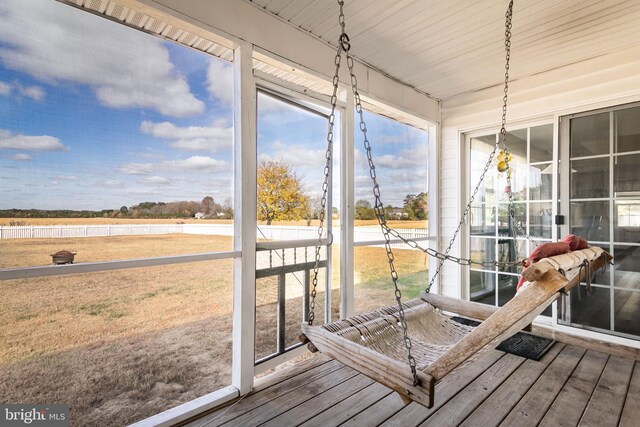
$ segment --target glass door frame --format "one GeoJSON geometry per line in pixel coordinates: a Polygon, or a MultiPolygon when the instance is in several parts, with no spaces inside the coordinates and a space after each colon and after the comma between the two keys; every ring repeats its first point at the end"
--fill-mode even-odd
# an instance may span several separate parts
{"type": "MultiPolygon", "coordinates": [[[[614,192],[614,163],[617,159],[618,154],[616,145],[617,141],[617,133],[616,112],[626,109],[640,107],[640,102],[633,103],[620,103],[605,107],[558,116],[559,130],[559,145],[560,159],[567,159],[560,166],[560,183],[559,194],[565,196],[558,200],[560,211],[566,218],[564,224],[558,227],[564,236],[571,232],[571,184],[570,180],[571,170],[571,128],[571,120],[605,113],[609,114],[609,146],[607,154],[588,156],[579,156],[575,159],[608,158],[608,184],[609,192],[607,197],[597,197],[596,199],[609,202],[607,213],[609,217],[608,231],[609,239],[606,243],[599,243],[601,247],[615,256],[615,246],[620,245],[629,245],[629,242],[616,242],[615,237],[615,230],[616,198],[614,192]]],[[[582,329],[587,330],[591,333],[603,334],[617,341],[629,339],[637,341],[639,337],[615,331],[616,320],[615,303],[615,296],[616,290],[627,290],[623,288],[617,288],[615,284],[615,265],[607,270],[609,285],[600,285],[609,290],[609,330],[596,327],[591,327],[571,322],[571,298],[566,298],[566,313],[568,317],[567,321],[560,323],[560,319],[555,319],[557,325],[571,330],[582,329]]],[[[627,152],[622,152],[622,156],[637,154],[640,150],[627,152]]]]}
{"type": "MultiPolygon", "coordinates": [[[[551,241],[558,241],[559,228],[555,223],[559,208],[558,197],[559,192],[558,183],[558,159],[559,153],[558,122],[557,117],[545,116],[529,121],[516,123],[507,127],[507,132],[512,132],[524,129],[527,131],[527,168],[529,168],[530,152],[530,129],[538,126],[549,125],[553,126],[552,158],[551,162],[552,170],[551,207],[552,211],[551,241]]],[[[462,180],[461,190],[460,215],[463,211],[471,196],[470,186],[477,184],[471,181],[471,139],[493,135],[499,138],[500,129],[496,128],[483,128],[479,130],[475,130],[468,132],[462,132],[462,144],[463,148],[461,157],[462,171],[467,171],[462,180]]],[[[461,285],[460,294],[462,299],[471,300],[471,269],[467,267],[460,267],[461,275],[461,285]]],[[[467,219],[460,242],[460,252],[466,259],[471,256],[470,240],[471,236],[471,222],[467,219]]],[[[551,316],[539,316],[538,318],[546,323],[557,324],[557,303],[553,302],[551,316]]],[[[527,228],[531,226],[529,205],[532,201],[529,195],[529,179],[527,173],[526,186],[528,195],[525,201],[516,203],[525,203],[526,209],[527,228]]],[[[500,274],[498,269],[490,272],[496,275],[496,285],[495,300],[497,305],[499,296],[497,290],[499,284],[497,280],[500,274]]],[[[515,240],[526,243],[526,239],[520,237],[515,240]]],[[[519,257],[525,257],[529,254],[519,253],[519,257]]],[[[534,237],[537,242],[541,237],[534,237]]],[[[549,241],[548,238],[541,241],[549,241]]],[[[536,164],[541,162],[532,162],[536,164]]]]}

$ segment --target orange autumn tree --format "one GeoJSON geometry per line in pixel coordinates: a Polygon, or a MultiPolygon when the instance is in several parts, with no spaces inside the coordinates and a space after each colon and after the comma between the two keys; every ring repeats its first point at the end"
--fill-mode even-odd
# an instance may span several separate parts
{"type": "Polygon", "coordinates": [[[257,214],[258,220],[265,221],[268,226],[275,220],[296,220],[303,219],[310,209],[309,197],[304,192],[301,180],[289,166],[282,162],[268,160],[264,160],[259,163],[257,171],[257,214]]]}

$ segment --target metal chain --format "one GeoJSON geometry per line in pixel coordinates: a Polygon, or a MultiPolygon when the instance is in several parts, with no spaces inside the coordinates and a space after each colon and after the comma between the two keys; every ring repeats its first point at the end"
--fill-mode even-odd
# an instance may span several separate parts
{"type": "Polygon", "coordinates": [[[452,255],[448,255],[431,248],[424,248],[419,243],[412,239],[404,237],[396,230],[385,225],[390,235],[400,240],[411,248],[419,250],[432,257],[441,260],[453,262],[463,266],[478,265],[486,268],[519,266],[523,264],[524,259],[519,259],[507,262],[501,261],[476,261],[469,258],[456,257],[452,255]]]}
{"type": "Polygon", "coordinates": [[[341,60],[341,55],[344,51],[349,70],[352,90],[355,102],[355,108],[360,117],[360,128],[363,133],[365,147],[370,168],[370,172],[373,183],[373,192],[376,200],[374,209],[385,238],[385,243],[392,279],[394,283],[396,300],[398,304],[399,321],[403,330],[403,337],[408,356],[409,365],[412,373],[414,385],[418,385],[420,381],[417,375],[416,362],[411,353],[412,344],[407,332],[407,325],[401,300],[401,292],[397,285],[398,276],[393,263],[394,257],[391,250],[389,232],[384,215],[383,205],[380,199],[380,190],[376,179],[375,166],[372,159],[370,144],[367,137],[367,131],[363,116],[362,106],[357,86],[357,79],[353,70],[354,63],[352,57],[349,53],[350,47],[349,38],[345,31],[345,19],[343,10],[344,0],[338,0],[339,10],[339,21],[341,32],[335,59],[336,68],[333,80],[333,94],[331,100],[331,112],[329,118],[329,128],[327,138],[326,162],[324,174],[323,193],[321,201],[322,209],[320,216],[320,224],[318,230],[318,240],[316,246],[316,258],[315,262],[308,323],[311,325],[315,317],[314,313],[318,271],[322,234],[324,223],[326,201],[333,142],[333,132],[339,80],[339,71],[341,60]]]}
{"type": "MultiPolygon", "coordinates": [[[[513,1],[511,1],[506,14],[505,31],[505,50],[506,54],[505,73],[505,83],[503,100],[502,123],[500,131],[500,137],[505,155],[505,159],[507,175],[506,177],[507,185],[506,191],[508,195],[509,203],[508,215],[515,230],[514,235],[515,240],[518,232],[536,246],[537,243],[522,227],[520,223],[516,220],[515,213],[510,160],[507,144],[506,118],[509,72],[509,67],[511,40],[512,16],[512,7],[513,1]]],[[[517,244],[514,245],[516,260],[518,256],[517,244]]]]}
{"type": "MultiPolygon", "coordinates": [[[[391,248],[391,236],[399,239],[411,247],[418,249],[440,261],[425,291],[429,292],[445,261],[450,261],[466,266],[477,264],[486,267],[509,266],[521,265],[522,261],[517,259],[517,244],[516,247],[516,261],[505,262],[491,261],[480,262],[465,258],[456,257],[449,254],[461,230],[469,215],[470,210],[501,143],[504,151],[508,172],[510,169],[506,133],[506,120],[511,38],[513,0],[510,1],[505,17],[505,49],[506,53],[504,94],[503,98],[502,121],[500,132],[501,138],[496,141],[477,184],[474,189],[460,221],[445,251],[442,253],[430,248],[423,248],[414,240],[404,237],[397,231],[389,227],[386,221],[370,143],[367,134],[367,128],[364,119],[361,101],[357,86],[357,79],[353,70],[354,62],[349,52],[350,48],[349,38],[345,31],[345,20],[343,10],[344,0],[337,0],[340,9],[339,20],[341,32],[334,62],[336,67],[333,82],[333,93],[331,99],[331,112],[329,116],[329,127],[327,137],[326,162],[324,172],[323,191],[321,202],[320,223],[318,229],[318,240],[316,245],[314,270],[308,323],[312,325],[315,315],[314,311],[323,233],[331,163],[332,159],[333,136],[341,56],[344,51],[349,71],[356,111],[360,119],[359,125],[364,137],[363,143],[366,151],[373,187],[373,194],[375,199],[374,210],[385,239],[385,245],[398,308],[399,321],[403,331],[403,337],[415,386],[420,382],[417,374],[415,358],[411,355],[412,343],[408,335],[408,328],[401,300],[402,295],[397,283],[398,275],[394,266],[394,255],[391,248]]],[[[515,213],[510,174],[507,172],[507,185],[509,200],[509,215],[515,228],[532,242],[536,243],[515,219],[515,213]]]]}
{"type": "Polygon", "coordinates": [[[334,60],[335,70],[332,82],[333,84],[333,90],[330,102],[331,106],[330,114],[328,119],[327,146],[325,153],[325,157],[324,178],[322,187],[321,208],[319,215],[318,238],[315,249],[315,261],[313,271],[311,298],[308,319],[308,324],[312,326],[315,319],[315,306],[316,300],[321,248],[322,246],[322,237],[324,229],[324,223],[326,216],[326,209],[332,158],[335,117],[335,113],[337,105],[337,95],[339,87],[339,73],[343,51],[345,44],[348,46],[348,37],[344,41],[345,31],[345,24],[343,10],[343,1],[339,1],[340,8],[339,23],[341,27],[341,34],[334,60]]]}
{"type": "Polygon", "coordinates": [[[506,59],[505,68],[505,83],[503,101],[502,123],[500,131],[500,138],[505,156],[506,170],[507,174],[506,177],[507,185],[505,190],[508,195],[508,211],[509,219],[514,230],[513,236],[514,240],[514,251],[515,259],[518,259],[518,249],[517,238],[519,234],[527,239],[534,246],[539,245],[523,228],[520,223],[516,218],[511,172],[510,158],[507,145],[506,116],[508,88],[509,74],[509,66],[511,42],[512,16],[512,10],[513,0],[511,0],[507,11],[505,15],[505,55],[506,59]]]}
{"type": "MultiPolygon", "coordinates": [[[[497,139],[482,172],[479,181],[474,189],[460,221],[442,257],[438,258],[440,261],[425,291],[429,292],[432,286],[439,274],[445,261],[449,258],[449,253],[463,225],[466,221],[473,203],[478,192],[492,163],[501,141],[497,139]]],[[[510,57],[512,17],[513,0],[511,0],[505,15],[505,77],[502,113],[502,123],[501,132],[503,146],[506,151],[506,132],[505,128],[506,124],[507,100],[509,73],[508,74],[510,57]]],[[[512,215],[512,194],[509,187],[510,204],[510,215],[512,215]]],[[[508,176],[508,182],[510,186],[510,177],[508,176]]]]}
{"type": "MultiPolygon", "coordinates": [[[[420,380],[417,375],[416,361],[412,354],[412,342],[408,334],[408,328],[402,303],[402,294],[398,284],[398,275],[394,265],[394,255],[391,247],[390,228],[388,227],[384,213],[384,206],[381,200],[380,188],[377,179],[376,170],[372,155],[372,148],[367,136],[367,128],[364,118],[362,105],[357,83],[357,78],[354,72],[354,62],[353,58],[349,52],[350,48],[349,39],[346,33],[342,32],[341,39],[345,44],[344,51],[350,76],[351,85],[354,98],[355,110],[359,117],[359,126],[363,136],[363,144],[365,149],[370,170],[370,175],[373,185],[373,194],[375,199],[374,210],[376,217],[384,236],[386,253],[390,270],[390,274],[394,285],[395,296],[398,307],[398,318],[403,334],[403,339],[407,353],[407,359],[413,378],[413,385],[416,386],[420,384],[420,380]]],[[[338,0],[340,7],[342,12],[343,1],[338,0]]]]}
{"type": "MultiPolygon", "coordinates": [[[[507,268],[522,265],[524,260],[518,257],[516,244],[515,261],[475,261],[469,258],[456,257],[449,254],[451,248],[468,216],[472,204],[487,173],[493,162],[501,142],[507,155],[508,151],[506,140],[506,123],[507,101],[511,39],[512,17],[512,10],[513,2],[511,1],[505,16],[505,60],[505,81],[502,114],[502,124],[500,132],[501,138],[497,140],[481,175],[478,183],[474,190],[460,222],[449,245],[444,253],[431,248],[424,248],[414,240],[403,236],[397,231],[389,227],[386,222],[382,225],[383,231],[400,240],[412,248],[420,250],[426,254],[441,261],[450,261],[463,266],[477,265],[487,268],[503,267],[507,268]]],[[[538,244],[522,227],[516,219],[512,192],[509,192],[509,215],[515,228],[534,245],[538,244]]],[[[442,266],[439,265],[426,290],[428,293],[442,266]]],[[[507,173],[507,187],[511,189],[511,177],[507,173]]],[[[506,163],[509,168],[509,161],[507,156],[506,163]]]]}

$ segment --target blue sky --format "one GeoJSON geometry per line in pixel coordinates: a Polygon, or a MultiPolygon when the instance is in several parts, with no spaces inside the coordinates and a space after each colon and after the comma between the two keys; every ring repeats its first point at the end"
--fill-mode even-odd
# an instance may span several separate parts
{"type": "MultiPolygon", "coordinates": [[[[230,64],[202,53],[182,47],[51,0],[3,0],[0,4],[0,208],[79,209],[115,209],[145,201],[200,200],[207,195],[222,203],[233,196],[232,146],[233,134],[232,76],[230,64]]],[[[318,192],[323,167],[326,120],[267,97],[261,97],[258,158],[272,158],[290,163],[311,194],[318,192]]],[[[369,115],[370,138],[378,159],[385,203],[398,204],[408,192],[419,192],[426,188],[426,146],[423,132],[369,115]]],[[[370,194],[367,171],[357,167],[356,198],[370,194]]],[[[362,164],[365,154],[356,154],[357,166],[362,164]]],[[[361,139],[356,138],[358,153],[361,139]]]]}

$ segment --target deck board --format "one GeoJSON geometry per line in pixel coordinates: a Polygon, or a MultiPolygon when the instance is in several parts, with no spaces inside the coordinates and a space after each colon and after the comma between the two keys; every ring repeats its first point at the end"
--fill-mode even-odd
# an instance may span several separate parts
{"type": "MultiPolygon", "coordinates": [[[[348,380],[359,374],[356,371],[347,367],[343,367],[339,369],[308,383],[305,387],[301,387],[294,391],[279,395],[270,400],[268,404],[250,410],[226,422],[224,426],[249,426],[262,424],[299,405],[334,387],[339,384],[348,380]]],[[[215,425],[220,425],[215,423],[206,426],[215,425]]]]}
{"type": "Polygon", "coordinates": [[[500,425],[503,426],[535,426],[542,419],[560,391],[584,355],[586,350],[568,346],[564,348],[558,356],[545,371],[520,401],[507,416],[500,425]]]}
{"type": "Polygon", "coordinates": [[[355,393],[336,404],[325,410],[301,425],[305,427],[313,427],[315,426],[322,427],[333,424],[340,424],[349,420],[361,412],[390,395],[393,391],[382,384],[374,382],[374,383],[355,393]]]}
{"type": "Polygon", "coordinates": [[[195,421],[190,425],[191,427],[216,426],[235,419],[250,411],[270,403],[277,397],[285,394],[294,392],[298,389],[335,372],[344,369],[344,365],[332,360],[331,361],[315,366],[307,371],[298,372],[295,376],[280,381],[265,383],[262,386],[258,387],[250,394],[232,404],[222,408],[195,421]]]}
{"type": "Polygon", "coordinates": [[[500,386],[526,359],[510,354],[506,354],[454,397],[449,402],[434,413],[420,425],[424,427],[428,425],[443,426],[457,426],[486,399],[487,395],[500,386]]]}
{"type": "Polygon", "coordinates": [[[482,427],[498,425],[508,414],[538,379],[551,363],[558,355],[565,346],[561,343],[555,343],[543,357],[540,361],[526,360],[508,379],[471,413],[461,425],[465,427],[482,427]]]}
{"type": "Polygon", "coordinates": [[[254,394],[260,391],[273,386],[283,381],[288,380],[297,375],[303,373],[308,372],[320,366],[330,362],[335,363],[335,361],[327,356],[322,354],[318,354],[298,362],[286,368],[278,370],[255,380],[253,389],[252,391],[254,394]]]}
{"type": "Polygon", "coordinates": [[[633,361],[616,357],[610,357],[606,365],[590,401],[578,425],[586,427],[596,427],[617,425],[620,419],[634,365],[633,361]]]}
{"type": "Polygon", "coordinates": [[[259,381],[253,391],[241,399],[187,424],[191,427],[218,426],[292,425],[353,427],[382,425],[387,426],[443,426],[456,425],[486,427],[501,425],[526,426],[532,425],[553,426],[577,425],[592,426],[636,426],[640,417],[640,362],[563,343],[556,343],[539,362],[524,359],[495,350],[480,353],[442,379],[436,387],[434,408],[428,409],[416,403],[407,404],[401,400],[398,394],[334,360],[318,355],[271,374],[259,381]]]}
{"type": "MultiPolygon", "coordinates": [[[[351,417],[351,418],[341,424],[341,427],[347,427],[370,426],[379,424],[381,420],[385,420],[402,409],[407,406],[398,393],[392,392],[383,399],[368,408],[364,411],[351,417]]],[[[330,423],[323,426],[328,426],[333,425],[330,423]]]]}
{"type": "Polygon", "coordinates": [[[315,416],[337,404],[365,388],[373,384],[374,381],[362,375],[357,375],[317,395],[312,399],[305,402],[285,412],[263,424],[266,427],[278,427],[292,425],[296,425],[309,419],[315,416]]]}
{"type": "Polygon", "coordinates": [[[550,427],[559,426],[576,426],[580,420],[585,409],[593,393],[603,371],[608,359],[608,355],[594,351],[588,351],[583,358],[571,376],[542,420],[540,426],[550,427]]]}
{"type": "Polygon", "coordinates": [[[629,427],[636,426],[640,417],[640,364],[636,362],[632,378],[631,379],[624,407],[620,421],[620,427],[629,427]]]}
{"type": "Polygon", "coordinates": [[[473,381],[486,370],[503,357],[504,353],[497,350],[491,350],[470,360],[471,363],[466,363],[458,367],[437,384],[435,388],[435,398],[433,407],[429,409],[415,402],[408,405],[401,410],[381,425],[386,427],[393,426],[418,426],[432,414],[445,404],[462,389],[473,381]]]}

